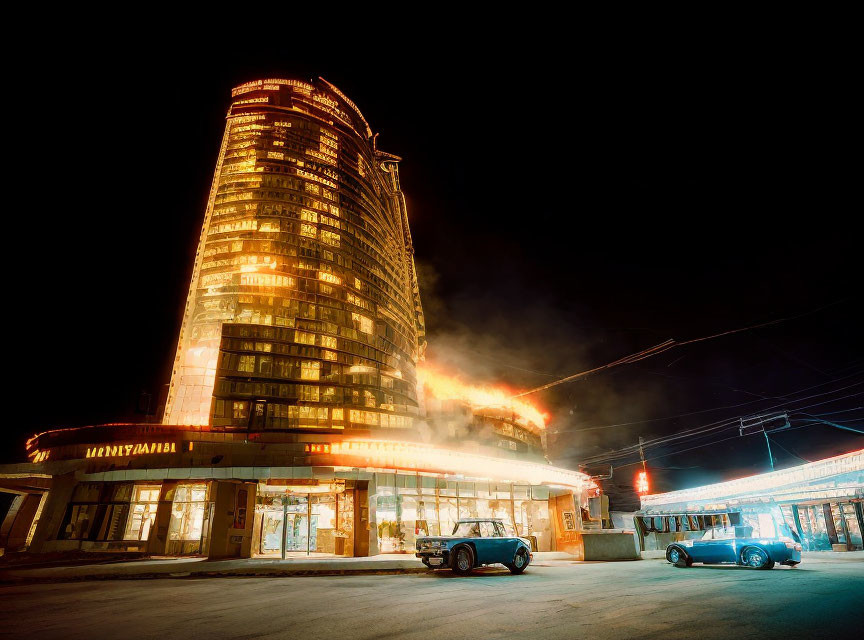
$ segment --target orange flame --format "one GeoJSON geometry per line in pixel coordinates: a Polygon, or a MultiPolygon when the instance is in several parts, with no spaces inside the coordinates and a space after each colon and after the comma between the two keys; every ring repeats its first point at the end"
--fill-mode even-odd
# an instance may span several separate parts
{"type": "Polygon", "coordinates": [[[433,369],[427,363],[418,367],[418,386],[439,400],[459,400],[470,404],[472,408],[491,407],[507,409],[523,419],[534,424],[539,428],[544,429],[548,416],[534,406],[527,402],[512,398],[513,392],[502,386],[479,386],[462,382],[458,377],[447,375],[433,369]]]}

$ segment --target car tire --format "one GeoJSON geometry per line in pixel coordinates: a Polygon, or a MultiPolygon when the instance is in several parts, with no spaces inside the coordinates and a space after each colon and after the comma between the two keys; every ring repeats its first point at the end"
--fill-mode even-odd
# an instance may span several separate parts
{"type": "Polygon", "coordinates": [[[530,561],[528,554],[524,549],[519,549],[514,557],[513,563],[506,565],[510,572],[517,575],[523,573],[530,561]]]}
{"type": "Polygon", "coordinates": [[[757,547],[747,547],[741,551],[741,564],[749,567],[761,569],[772,569],[775,563],[770,560],[766,552],[757,547]]]}
{"type": "Polygon", "coordinates": [[[474,565],[474,557],[471,548],[465,545],[456,548],[451,554],[451,568],[453,572],[459,575],[467,575],[471,573],[474,565]]]}
{"type": "Polygon", "coordinates": [[[666,556],[667,561],[675,566],[680,568],[692,566],[692,560],[683,550],[678,547],[672,547],[667,549],[666,556]]]}

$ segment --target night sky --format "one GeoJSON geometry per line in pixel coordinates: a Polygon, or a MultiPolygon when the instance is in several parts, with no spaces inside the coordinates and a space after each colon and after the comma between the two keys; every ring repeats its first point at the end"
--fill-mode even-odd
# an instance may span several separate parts
{"type": "MultiPolygon", "coordinates": [[[[674,338],[680,341],[787,317],[775,325],[680,348],[534,396],[551,416],[550,457],[561,465],[652,438],[781,405],[864,430],[864,388],[861,279],[860,174],[847,156],[852,104],[839,71],[829,72],[806,57],[700,56],[673,50],[628,56],[603,49],[583,55],[509,48],[464,51],[454,47],[385,48],[372,54],[355,42],[344,51],[296,46],[180,46],[116,37],[63,43],[51,72],[23,67],[13,81],[27,115],[7,136],[28,211],[12,221],[5,239],[24,254],[14,266],[7,311],[14,356],[5,404],[14,408],[3,429],[2,460],[22,460],[25,436],[49,428],[141,419],[139,393],[158,394],[170,377],[175,342],[232,86],[259,77],[325,77],[354,101],[377,133],[379,148],[399,155],[428,326],[430,358],[482,380],[528,389],[674,338]]],[[[727,438],[721,443],[649,461],[656,489],[672,489],[769,470],[764,438],[726,428],[710,437],[649,449],[648,458],[727,438]]],[[[789,431],[771,434],[779,467],[861,448],[864,436],[798,417],[789,431]]],[[[630,485],[636,466],[616,470],[616,479],[630,485]]]]}

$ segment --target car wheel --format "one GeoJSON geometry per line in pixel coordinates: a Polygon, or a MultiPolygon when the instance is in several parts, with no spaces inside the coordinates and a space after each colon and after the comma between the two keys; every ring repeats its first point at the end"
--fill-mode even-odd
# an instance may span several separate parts
{"type": "Polygon", "coordinates": [[[522,574],[529,563],[529,557],[525,549],[519,549],[515,555],[513,563],[506,565],[512,574],[522,574]]]}
{"type": "Polygon", "coordinates": [[[672,547],[667,550],[666,555],[667,561],[676,566],[677,567],[687,567],[692,566],[692,559],[678,547],[672,547]]]}
{"type": "Polygon", "coordinates": [[[468,546],[462,546],[457,548],[452,555],[451,568],[453,572],[462,575],[470,574],[472,570],[474,562],[473,554],[471,550],[468,546]]]}
{"type": "Polygon", "coordinates": [[[743,550],[741,556],[742,564],[754,568],[773,568],[774,562],[770,561],[766,553],[761,549],[754,547],[748,547],[743,550]]]}

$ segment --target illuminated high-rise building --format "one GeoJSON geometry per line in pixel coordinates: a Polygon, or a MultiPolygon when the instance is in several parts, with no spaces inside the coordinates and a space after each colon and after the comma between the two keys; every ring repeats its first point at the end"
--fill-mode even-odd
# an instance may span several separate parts
{"type": "Polygon", "coordinates": [[[418,409],[415,366],[424,349],[424,326],[404,197],[399,187],[398,157],[378,150],[370,126],[353,102],[323,78],[311,83],[287,79],[265,79],[235,87],[205,215],[180,334],[164,419],[165,424],[197,425],[250,430],[309,428],[347,429],[412,428],[418,409]]]}
{"type": "MultiPolygon", "coordinates": [[[[117,423],[45,430],[26,441],[28,464],[0,465],[0,493],[14,494],[7,514],[0,513],[0,554],[24,549],[32,553],[97,551],[224,557],[287,557],[288,553],[357,556],[413,551],[418,536],[451,533],[460,517],[501,518],[543,551],[569,549],[588,558],[579,540],[604,519],[602,508],[591,517],[588,507],[600,498],[598,487],[586,474],[553,466],[545,457],[545,414],[503,388],[479,387],[428,366],[422,370],[423,403],[418,401],[418,363],[425,347],[424,325],[397,157],[378,150],[370,127],[354,104],[328,82],[270,79],[246,83],[234,89],[194,264],[163,423],[117,423]]],[[[634,551],[632,538],[622,548],[634,551]]]]}

